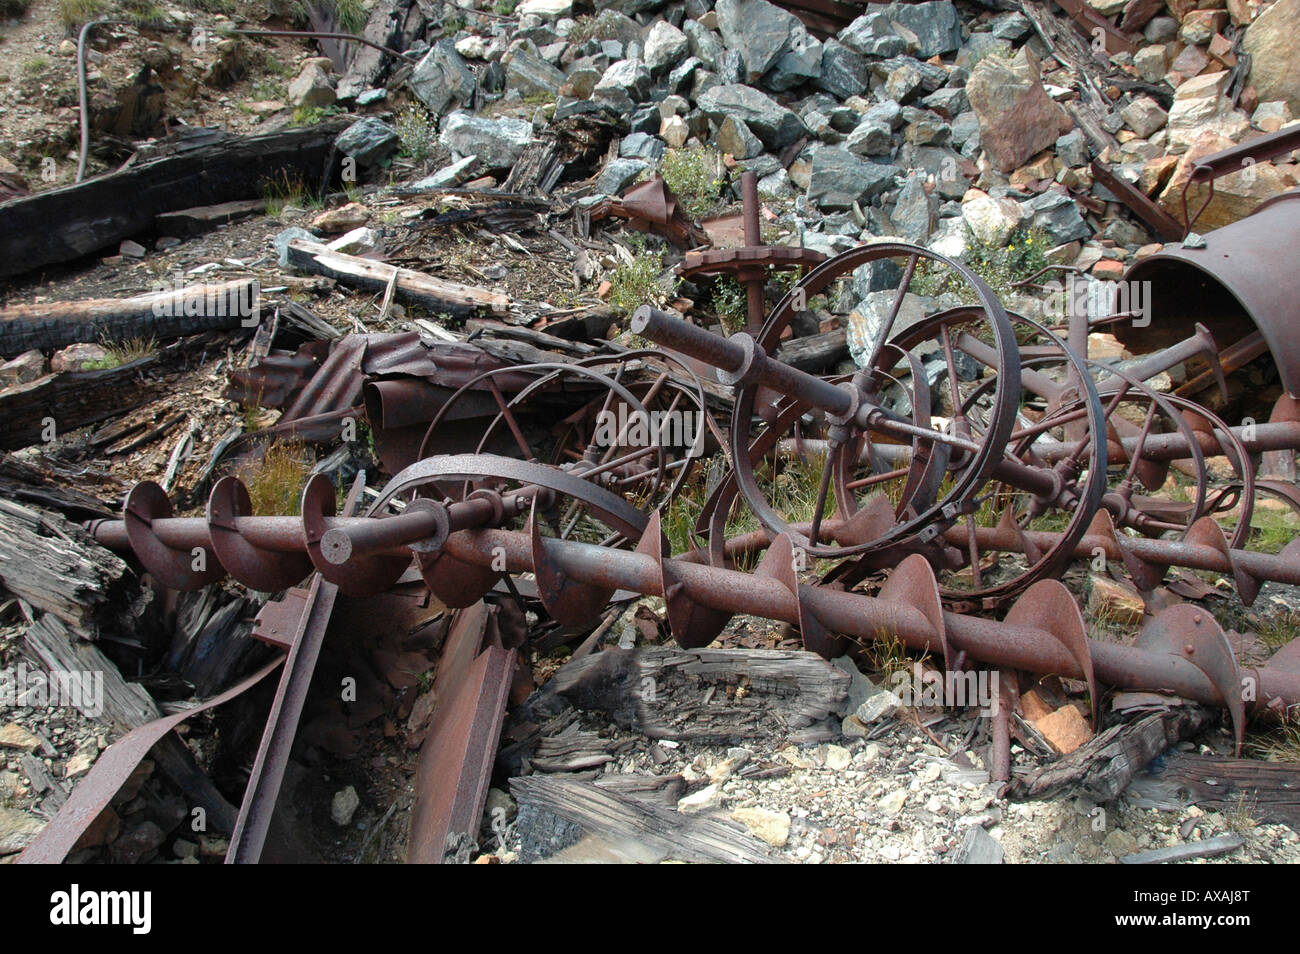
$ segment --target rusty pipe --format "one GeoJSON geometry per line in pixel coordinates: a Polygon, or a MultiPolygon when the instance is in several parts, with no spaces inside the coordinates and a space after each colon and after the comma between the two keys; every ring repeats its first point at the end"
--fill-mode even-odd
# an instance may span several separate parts
{"type": "MultiPolygon", "coordinates": [[[[746,613],[799,625],[801,604],[830,630],[863,640],[874,640],[884,633],[897,636],[912,650],[940,653],[945,636],[953,651],[964,651],[971,659],[1030,672],[1084,679],[1085,673],[1070,652],[1049,633],[1041,629],[943,611],[941,634],[920,609],[859,594],[800,584],[796,593],[774,585],[769,578],[668,558],[676,584],[696,603],[730,613],[746,613]]],[[[1088,645],[1097,679],[1119,688],[1168,692],[1207,704],[1224,705],[1224,697],[1205,673],[1182,656],[1089,639],[1088,645]]],[[[548,552],[572,581],[606,587],[619,587],[656,596],[666,596],[657,560],[647,554],[613,550],[573,541],[548,540],[548,552]]],[[[456,559],[486,567],[503,555],[507,572],[534,572],[533,550],[527,534],[498,530],[474,530],[451,534],[444,549],[456,559]]],[[[1300,704],[1300,673],[1265,668],[1243,672],[1260,691],[1250,705],[1256,712],[1276,698],[1285,706],[1300,704]]]]}

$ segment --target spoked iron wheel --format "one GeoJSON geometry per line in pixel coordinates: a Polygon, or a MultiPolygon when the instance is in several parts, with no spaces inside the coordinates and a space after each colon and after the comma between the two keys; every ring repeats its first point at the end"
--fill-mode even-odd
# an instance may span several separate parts
{"type": "MultiPolygon", "coordinates": [[[[541,463],[623,497],[643,512],[649,512],[669,502],[688,478],[705,442],[706,412],[703,390],[693,372],[671,356],[649,350],[564,364],[548,363],[487,372],[468,382],[445,403],[429,427],[420,453],[435,445],[439,426],[455,419],[456,404],[475,389],[488,388],[500,410],[484,430],[475,452],[481,453],[505,440],[519,460],[541,463]],[[582,406],[540,435],[526,427],[523,413],[530,403],[575,387],[584,387],[592,393],[582,406]],[[507,401],[492,379],[498,374],[520,370],[545,372],[507,401]],[[627,370],[634,363],[652,369],[653,377],[630,380],[627,370]]],[[[590,539],[597,528],[586,525],[586,508],[581,495],[559,506],[555,527],[558,536],[590,539]]],[[[491,483],[455,483],[440,479],[422,484],[420,494],[461,499],[476,489],[495,489],[491,483]]],[[[619,546],[636,541],[621,534],[610,534],[590,541],[619,546]]]]}
{"type": "Polygon", "coordinates": [[[780,465],[762,466],[810,407],[774,399],[772,391],[753,384],[739,383],[731,435],[736,487],[768,535],[787,533],[812,557],[834,559],[881,551],[910,539],[931,540],[960,515],[1000,461],[1012,429],[1019,392],[1019,357],[1012,325],[992,289],[964,265],[921,247],[893,242],[864,246],[828,260],[799,281],[775,308],[756,344],[770,353],[791,318],[807,301],[863,266],[887,270],[891,263],[901,277],[888,306],[862,342],[863,369],[851,377],[855,411],[844,420],[826,419],[826,463],[818,474],[807,521],[791,521],[773,505],[780,465]],[[939,420],[933,393],[936,382],[956,380],[978,365],[953,340],[958,329],[989,347],[998,357],[978,426],[965,419],[939,420]],[[899,337],[904,307],[914,311],[917,302],[908,293],[923,262],[927,272],[949,273],[977,304],[939,327],[920,322],[926,331],[899,337]],[[880,495],[885,484],[893,484],[892,521],[882,521],[880,495]],[[833,538],[827,528],[832,521],[840,526],[833,538]],[[756,435],[751,426],[756,418],[764,421],[756,435]]]}

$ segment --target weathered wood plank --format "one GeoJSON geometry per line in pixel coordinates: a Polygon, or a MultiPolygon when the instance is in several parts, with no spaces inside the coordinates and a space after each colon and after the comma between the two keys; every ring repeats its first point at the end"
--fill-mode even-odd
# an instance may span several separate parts
{"type": "Polygon", "coordinates": [[[111,618],[117,598],[123,596],[123,580],[127,573],[127,565],[121,558],[102,547],[80,527],[53,513],[47,513],[0,498],[0,581],[6,589],[42,611],[51,613],[85,639],[95,639],[100,625],[111,618]]]}
{"type": "Polygon", "coordinates": [[[806,742],[838,737],[840,712],[848,695],[849,676],[813,653],[769,650],[683,650],[653,648],[636,650],[609,650],[569,662],[553,678],[554,691],[580,708],[605,712],[620,725],[653,738],[737,743],[759,737],[784,737],[806,742]]]}
{"type": "Polygon", "coordinates": [[[1106,803],[1118,796],[1142,769],[1169,747],[1198,733],[1218,717],[1214,711],[1204,706],[1188,705],[1152,713],[1134,722],[1112,726],[1073,752],[1024,776],[1015,777],[1007,790],[1007,797],[1015,800],[1049,798],[1064,794],[1081,795],[1096,803],[1106,803]]]}
{"type": "MultiPolygon", "coordinates": [[[[557,817],[577,829],[616,843],[634,843],[657,856],[703,863],[718,862],[766,863],[772,860],[768,849],[738,825],[721,819],[699,815],[685,815],[664,806],[570,777],[541,775],[511,779],[510,788],[519,805],[518,826],[527,843],[532,829],[546,834],[557,817]]],[[[528,853],[530,858],[549,856],[552,850],[565,847],[547,836],[528,853]]],[[[567,840],[575,840],[571,831],[567,840]]]]}
{"type": "Polygon", "coordinates": [[[329,250],[325,245],[295,238],[288,245],[288,259],[291,265],[306,271],[332,278],[344,284],[370,291],[385,292],[396,275],[395,293],[398,298],[424,307],[462,317],[481,311],[496,315],[508,314],[509,298],[505,294],[441,279],[413,270],[329,250]]]}

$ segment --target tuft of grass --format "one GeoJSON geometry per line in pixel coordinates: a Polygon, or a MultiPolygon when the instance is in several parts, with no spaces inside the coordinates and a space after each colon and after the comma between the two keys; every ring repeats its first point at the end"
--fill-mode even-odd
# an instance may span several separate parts
{"type": "Polygon", "coordinates": [[[701,146],[688,149],[667,150],[660,162],[659,172],[667,185],[678,198],[687,214],[694,219],[702,218],[717,210],[721,203],[720,190],[726,178],[720,152],[712,148],[701,146]]]}
{"type": "Polygon", "coordinates": [[[104,14],[108,8],[107,0],[57,0],[57,12],[60,20],[66,28],[71,29],[80,27],[104,14]]]}
{"type": "Polygon", "coordinates": [[[1259,824],[1253,815],[1257,808],[1257,803],[1243,792],[1239,794],[1233,802],[1232,807],[1221,812],[1230,831],[1243,836],[1259,824]]]}
{"type": "Polygon", "coordinates": [[[51,60],[46,56],[40,54],[29,59],[24,62],[22,68],[24,72],[30,75],[35,75],[40,73],[49,67],[51,60]]]}
{"type": "Polygon", "coordinates": [[[247,487],[254,515],[280,515],[295,516],[300,513],[300,496],[314,463],[314,455],[300,441],[276,441],[269,446],[260,460],[246,467],[240,476],[247,487]]]}
{"type": "Polygon", "coordinates": [[[118,367],[151,355],[156,352],[156,343],[154,339],[133,338],[117,342],[102,339],[100,343],[107,353],[105,358],[87,365],[85,370],[104,370],[118,367]]]}
{"type": "Polygon", "coordinates": [[[1275,502],[1267,499],[1261,499],[1253,511],[1248,545],[1249,549],[1272,554],[1278,553],[1300,534],[1300,516],[1288,507],[1277,507],[1275,502]]]}
{"type": "Polygon", "coordinates": [[[1257,628],[1257,634],[1262,642],[1272,650],[1277,651],[1300,634],[1300,613],[1288,609],[1270,618],[1263,619],[1257,628]]]}
{"type": "Polygon", "coordinates": [[[272,18],[289,21],[295,28],[303,28],[308,26],[310,17],[305,2],[301,0],[266,0],[266,4],[272,18]]]}
{"type": "Polygon", "coordinates": [[[1259,738],[1250,740],[1246,745],[1250,754],[1264,760],[1274,762],[1300,763],[1300,725],[1284,724],[1259,738]]]}
{"type": "Polygon", "coordinates": [[[894,684],[894,674],[910,672],[914,661],[908,654],[906,644],[896,632],[885,630],[878,630],[872,642],[864,644],[862,652],[865,660],[873,671],[879,675],[878,684],[888,687],[894,684]]]}
{"type": "Polygon", "coordinates": [[[126,14],[127,18],[138,23],[156,23],[164,20],[165,14],[162,8],[150,0],[121,0],[122,8],[126,14]]]}
{"type": "Polygon", "coordinates": [[[620,264],[610,276],[611,288],[609,302],[610,306],[624,313],[630,313],[643,304],[663,305],[665,296],[658,283],[663,270],[661,254],[645,251],[635,255],[632,261],[620,264]]]}
{"type": "Polygon", "coordinates": [[[288,207],[311,208],[323,206],[323,198],[308,191],[298,174],[283,169],[262,181],[261,196],[265,204],[266,214],[272,218],[280,218],[288,207]]]}
{"type": "Polygon", "coordinates": [[[425,108],[417,104],[410,104],[402,109],[396,118],[395,127],[401,143],[401,154],[418,162],[426,159],[432,154],[436,131],[436,123],[425,108]]]}
{"type": "Polygon", "coordinates": [[[357,34],[362,33],[368,18],[368,13],[360,0],[334,0],[333,5],[336,24],[340,31],[357,34]]]}
{"type": "Polygon", "coordinates": [[[493,11],[498,14],[504,16],[510,16],[514,14],[517,4],[517,0],[499,0],[493,7],[493,11]]]}

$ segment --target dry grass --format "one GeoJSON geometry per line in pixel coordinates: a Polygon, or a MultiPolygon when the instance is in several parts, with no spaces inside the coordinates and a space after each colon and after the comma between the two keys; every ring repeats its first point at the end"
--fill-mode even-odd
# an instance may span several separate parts
{"type": "Polygon", "coordinates": [[[100,343],[107,353],[103,359],[87,364],[87,370],[104,370],[118,367],[152,355],[157,351],[155,339],[132,338],[118,342],[102,339],[100,343]]]}
{"type": "Polygon", "coordinates": [[[1300,763],[1300,725],[1285,724],[1247,743],[1248,754],[1270,762],[1300,763]]]}
{"type": "Polygon", "coordinates": [[[260,460],[244,468],[239,475],[247,487],[255,515],[299,515],[301,492],[310,474],[315,455],[304,445],[296,441],[277,441],[268,447],[260,460]]]}

